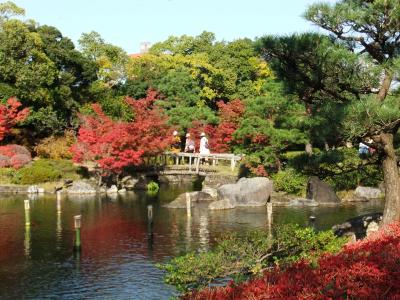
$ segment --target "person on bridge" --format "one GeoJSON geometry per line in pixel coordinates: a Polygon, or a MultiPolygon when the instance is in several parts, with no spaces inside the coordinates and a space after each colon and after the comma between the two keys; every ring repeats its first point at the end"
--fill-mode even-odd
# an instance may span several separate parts
{"type": "Polygon", "coordinates": [[[173,141],[171,145],[171,152],[175,153],[179,153],[181,150],[181,140],[179,136],[177,130],[173,131],[173,141]]]}
{"type": "MultiPolygon", "coordinates": [[[[199,153],[205,155],[210,154],[210,149],[208,140],[205,133],[203,131],[200,136],[201,136],[200,143],[199,153]]],[[[207,162],[208,162],[208,158],[205,158],[204,161],[207,162]]]]}
{"type": "Polygon", "coordinates": [[[194,153],[195,151],[195,143],[193,139],[191,139],[190,134],[191,133],[187,133],[186,136],[186,140],[185,145],[184,152],[189,153],[194,153]]]}

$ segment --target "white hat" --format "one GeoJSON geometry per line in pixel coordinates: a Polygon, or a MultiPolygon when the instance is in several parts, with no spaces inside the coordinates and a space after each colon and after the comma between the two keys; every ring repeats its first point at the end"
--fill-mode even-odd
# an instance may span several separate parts
{"type": "Polygon", "coordinates": [[[176,131],[177,130],[173,131],[173,135],[175,136],[179,133],[176,131]]]}
{"type": "Polygon", "coordinates": [[[200,135],[201,137],[206,136],[206,135],[203,131],[200,135]]]}

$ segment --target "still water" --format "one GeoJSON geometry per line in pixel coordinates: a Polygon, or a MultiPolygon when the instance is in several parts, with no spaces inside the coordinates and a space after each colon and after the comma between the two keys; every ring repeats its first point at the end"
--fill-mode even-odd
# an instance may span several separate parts
{"type": "MultiPolygon", "coordinates": [[[[174,288],[163,283],[163,272],[156,268],[155,264],[190,250],[204,251],[210,248],[216,240],[228,232],[234,231],[242,233],[250,229],[269,230],[269,220],[266,207],[233,209],[221,211],[209,211],[202,209],[193,209],[191,218],[187,217],[186,210],[163,209],[162,205],[171,201],[183,191],[185,187],[161,188],[158,198],[149,197],[144,194],[131,193],[123,197],[71,197],[63,196],[58,205],[55,196],[48,195],[30,201],[31,208],[29,212],[30,226],[25,225],[24,200],[26,196],[0,195],[0,299],[168,299],[177,294],[174,288]],[[82,251],[76,255],[72,250],[74,236],[73,216],[82,214],[82,251]],[[148,224],[147,207],[153,205],[153,225],[148,224]]],[[[292,222],[307,226],[309,215],[317,215],[316,228],[326,229],[351,217],[369,212],[382,211],[382,202],[333,207],[303,208],[274,207],[272,211],[272,225],[292,222]]]]}

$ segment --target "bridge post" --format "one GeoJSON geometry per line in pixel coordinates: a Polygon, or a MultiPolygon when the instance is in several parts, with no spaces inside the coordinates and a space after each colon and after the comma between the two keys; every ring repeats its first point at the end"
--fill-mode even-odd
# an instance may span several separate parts
{"type": "Polygon", "coordinates": [[[193,155],[189,154],[189,170],[191,173],[192,163],[192,156],[193,155]]]}
{"type": "Polygon", "coordinates": [[[200,153],[197,158],[196,167],[196,172],[198,175],[199,171],[199,168],[201,157],[200,153]]]}
{"type": "Polygon", "coordinates": [[[231,170],[234,171],[235,165],[235,158],[233,154],[231,161],[231,170]]]}

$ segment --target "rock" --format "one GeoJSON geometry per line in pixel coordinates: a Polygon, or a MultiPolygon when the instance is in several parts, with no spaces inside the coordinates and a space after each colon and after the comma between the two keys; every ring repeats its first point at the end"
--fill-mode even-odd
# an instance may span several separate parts
{"type": "Polygon", "coordinates": [[[212,174],[206,174],[208,175],[204,178],[203,185],[205,187],[217,188],[223,185],[228,184],[233,184],[237,182],[237,176],[230,175],[212,174]]]}
{"type": "Polygon", "coordinates": [[[208,208],[211,210],[217,210],[230,209],[235,208],[235,201],[234,201],[230,199],[226,198],[222,200],[215,201],[209,204],[208,208]]]}
{"type": "Polygon", "coordinates": [[[90,183],[89,182],[81,181],[75,181],[69,188],[68,186],[67,193],[70,194],[93,194],[97,192],[96,187],[90,183]]]}
{"type": "Polygon", "coordinates": [[[379,229],[379,224],[377,222],[373,221],[371,221],[367,226],[366,232],[366,236],[369,236],[373,233],[378,231],[379,229]]]}
{"type": "Polygon", "coordinates": [[[203,193],[207,193],[208,194],[213,198],[217,198],[218,196],[218,194],[217,189],[209,187],[204,187],[202,190],[203,193]]]}
{"type": "Polygon", "coordinates": [[[195,204],[195,203],[212,201],[215,200],[211,195],[202,191],[193,191],[195,192],[184,193],[180,195],[173,201],[165,205],[164,206],[164,207],[171,208],[186,208],[186,194],[189,194],[191,201],[191,206],[192,208],[195,204]]]}
{"type": "Polygon", "coordinates": [[[37,188],[37,193],[41,194],[45,193],[45,189],[43,188],[37,188]]]}
{"type": "Polygon", "coordinates": [[[264,177],[256,177],[252,178],[240,178],[236,184],[229,184],[223,185],[217,189],[218,195],[218,199],[222,200],[229,199],[231,204],[236,207],[245,206],[262,206],[266,204],[269,200],[271,196],[273,188],[272,181],[264,177]]]}
{"type": "Polygon", "coordinates": [[[103,194],[107,192],[107,191],[106,187],[103,186],[99,188],[98,191],[98,192],[103,194]]]}
{"type": "Polygon", "coordinates": [[[331,228],[337,236],[347,236],[353,233],[356,237],[358,239],[364,238],[367,234],[368,228],[370,225],[369,233],[376,229],[376,226],[379,225],[382,220],[382,213],[372,213],[364,215],[352,218],[341,224],[336,225],[331,228]],[[376,225],[372,224],[370,227],[371,223],[376,223],[376,225]]]}
{"type": "Polygon", "coordinates": [[[319,205],[319,203],[311,199],[299,198],[297,198],[289,201],[288,206],[305,206],[314,207],[319,205]]]}
{"type": "Polygon", "coordinates": [[[135,186],[139,181],[139,179],[136,179],[131,176],[126,176],[121,179],[122,187],[128,190],[132,190],[136,187],[135,186]]]}
{"type": "Polygon", "coordinates": [[[382,198],[384,195],[380,189],[378,188],[370,187],[366,187],[358,186],[355,191],[355,196],[362,199],[375,199],[382,198]]]}
{"type": "Polygon", "coordinates": [[[119,194],[123,194],[127,192],[128,191],[124,188],[123,188],[119,190],[118,191],[119,194]]]}
{"type": "Polygon", "coordinates": [[[107,189],[106,193],[109,194],[113,194],[118,193],[118,189],[116,185],[112,185],[109,189],[107,189]]]}
{"type": "Polygon", "coordinates": [[[339,204],[340,200],[332,188],[326,183],[317,178],[317,177],[314,176],[309,179],[307,186],[307,198],[315,201],[319,203],[320,204],[339,204]]]}

